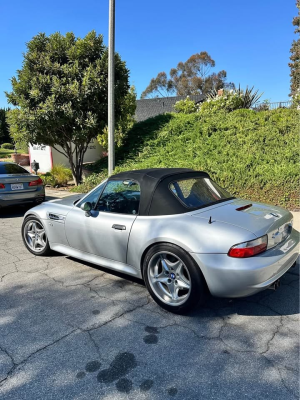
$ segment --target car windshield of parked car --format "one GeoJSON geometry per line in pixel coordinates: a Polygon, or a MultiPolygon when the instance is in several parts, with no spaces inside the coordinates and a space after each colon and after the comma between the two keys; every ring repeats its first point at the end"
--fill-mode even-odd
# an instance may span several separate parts
{"type": "Polygon", "coordinates": [[[0,164],[0,175],[13,174],[28,174],[29,172],[25,169],[16,164],[10,163],[3,163],[5,164],[0,164]]]}
{"type": "Polygon", "coordinates": [[[197,208],[209,205],[218,202],[227,200],[233,198],[227,191],[208,178],[195,178],[191,179],[186,179],[182,180],[174,181],[169,186],[174,195],[188,208],[197,208]]]}

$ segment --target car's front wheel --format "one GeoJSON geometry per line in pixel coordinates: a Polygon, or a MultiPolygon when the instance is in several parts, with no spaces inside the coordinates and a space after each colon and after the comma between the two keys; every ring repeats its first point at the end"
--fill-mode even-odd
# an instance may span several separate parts
{"type": "Polygon", "coordinates": [[[29,216],[24,219],[22,226],[22,238],[25,245],[28,250],[33,254],[37,256],[47,256],[51,254],[51,251],[46,233],[43,225],[41,221],[37,217],[33,216],[29,216]]]}
{"type": "Polygon", "coordinates": [[[160,306],[169,311],[175,313],[186,313],[199,304],[203,304],[207,295],[207,288],[205,280],[198,266],[188,253],[179,247],[171,244],[157,244],[150,248],[145,257],[143,264],[143,276],[147,287],[152,297],[160,306]]]}

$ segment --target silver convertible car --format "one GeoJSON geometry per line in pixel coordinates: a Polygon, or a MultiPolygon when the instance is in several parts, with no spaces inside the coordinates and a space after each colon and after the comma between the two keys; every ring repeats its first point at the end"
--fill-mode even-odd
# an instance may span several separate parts
{"type": "Polygon", "coordinates": [[[160,306],[174,313],[184,313],[205,300],[208,293],[221,297],[239,297],[248,296],[270,287],[277,288],[280,277],[294,265],[298,256],[299,233],[293,229],[292,213],[281,208],[234,198],[211,179],[207,173],[175,168],[138,170],[119,173],[106,180],[85,196],[77,195],[44,203],[31,209],[26,213],[22,227],[22,238],[29,251],[36,255],[48,255],[52,250],[143,279],[151,295],[160,306]]]}

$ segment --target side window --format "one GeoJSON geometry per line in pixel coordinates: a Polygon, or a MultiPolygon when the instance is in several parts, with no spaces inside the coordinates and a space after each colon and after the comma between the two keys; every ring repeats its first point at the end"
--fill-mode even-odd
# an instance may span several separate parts
{"type": "Polygon", "coordinates": [[[101,193],[102,193],[103,189],[107,182],[107,180],[106,180],[103,182],[91,192],[82,200],[75,205],[80,208],[81,205],[86,202],[90,202],[92,204],[92,208],[95,208],[96,205],[101,193]]]}
{"type": "Polygon", "coordinates": [[[104,190],[96,207],[96,210],[106,212],[129,214],[135,215],[138,213],[140,200],[140,187],[138,183],[132,180],[117,181],[111,180],[113,181],[109,181],[104,190]]]}

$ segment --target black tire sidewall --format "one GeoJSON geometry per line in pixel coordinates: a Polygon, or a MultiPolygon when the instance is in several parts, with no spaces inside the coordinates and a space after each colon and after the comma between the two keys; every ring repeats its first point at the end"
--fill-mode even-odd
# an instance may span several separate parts
{"type": "Polygon", "coordinates": [[[21,233],[23,242],[28,251],[35,255],[36,256],[46,256],[50,255],[52,251],[51,252],[47,235],[46,234],[46,238],[47,242],[44,250],[40,252],[36,252],[31,249],[28,245],[25,239],[24,234],[24,228],[28,221],[35,221],[42,225],[45,230],[45,227],[41,220],[38,217],[30,215],[25,218],[22,224],[21,233]]]}
{"type": "Polygon", "coordinates": [[[155,245],[149,249],[146,255],[142,266],[143,272],[143,277],[147,288],[153,299],[163,308],[170,312],[180,314],[186,314],[198,305],[203,304],[207,297],[207,286],[203,275],[199,267],[189,254],[184,250],[178,246],[166,243],[163,243],[155,245]],[[159,299],[151,287],[148,278],[148,264],[153,255],[162,251],[171,252],[180,258],[186,266],[189,272],[191,280],[191,292],[186,302],[179,306],[172,306],[165,303],[159,299]]]}

